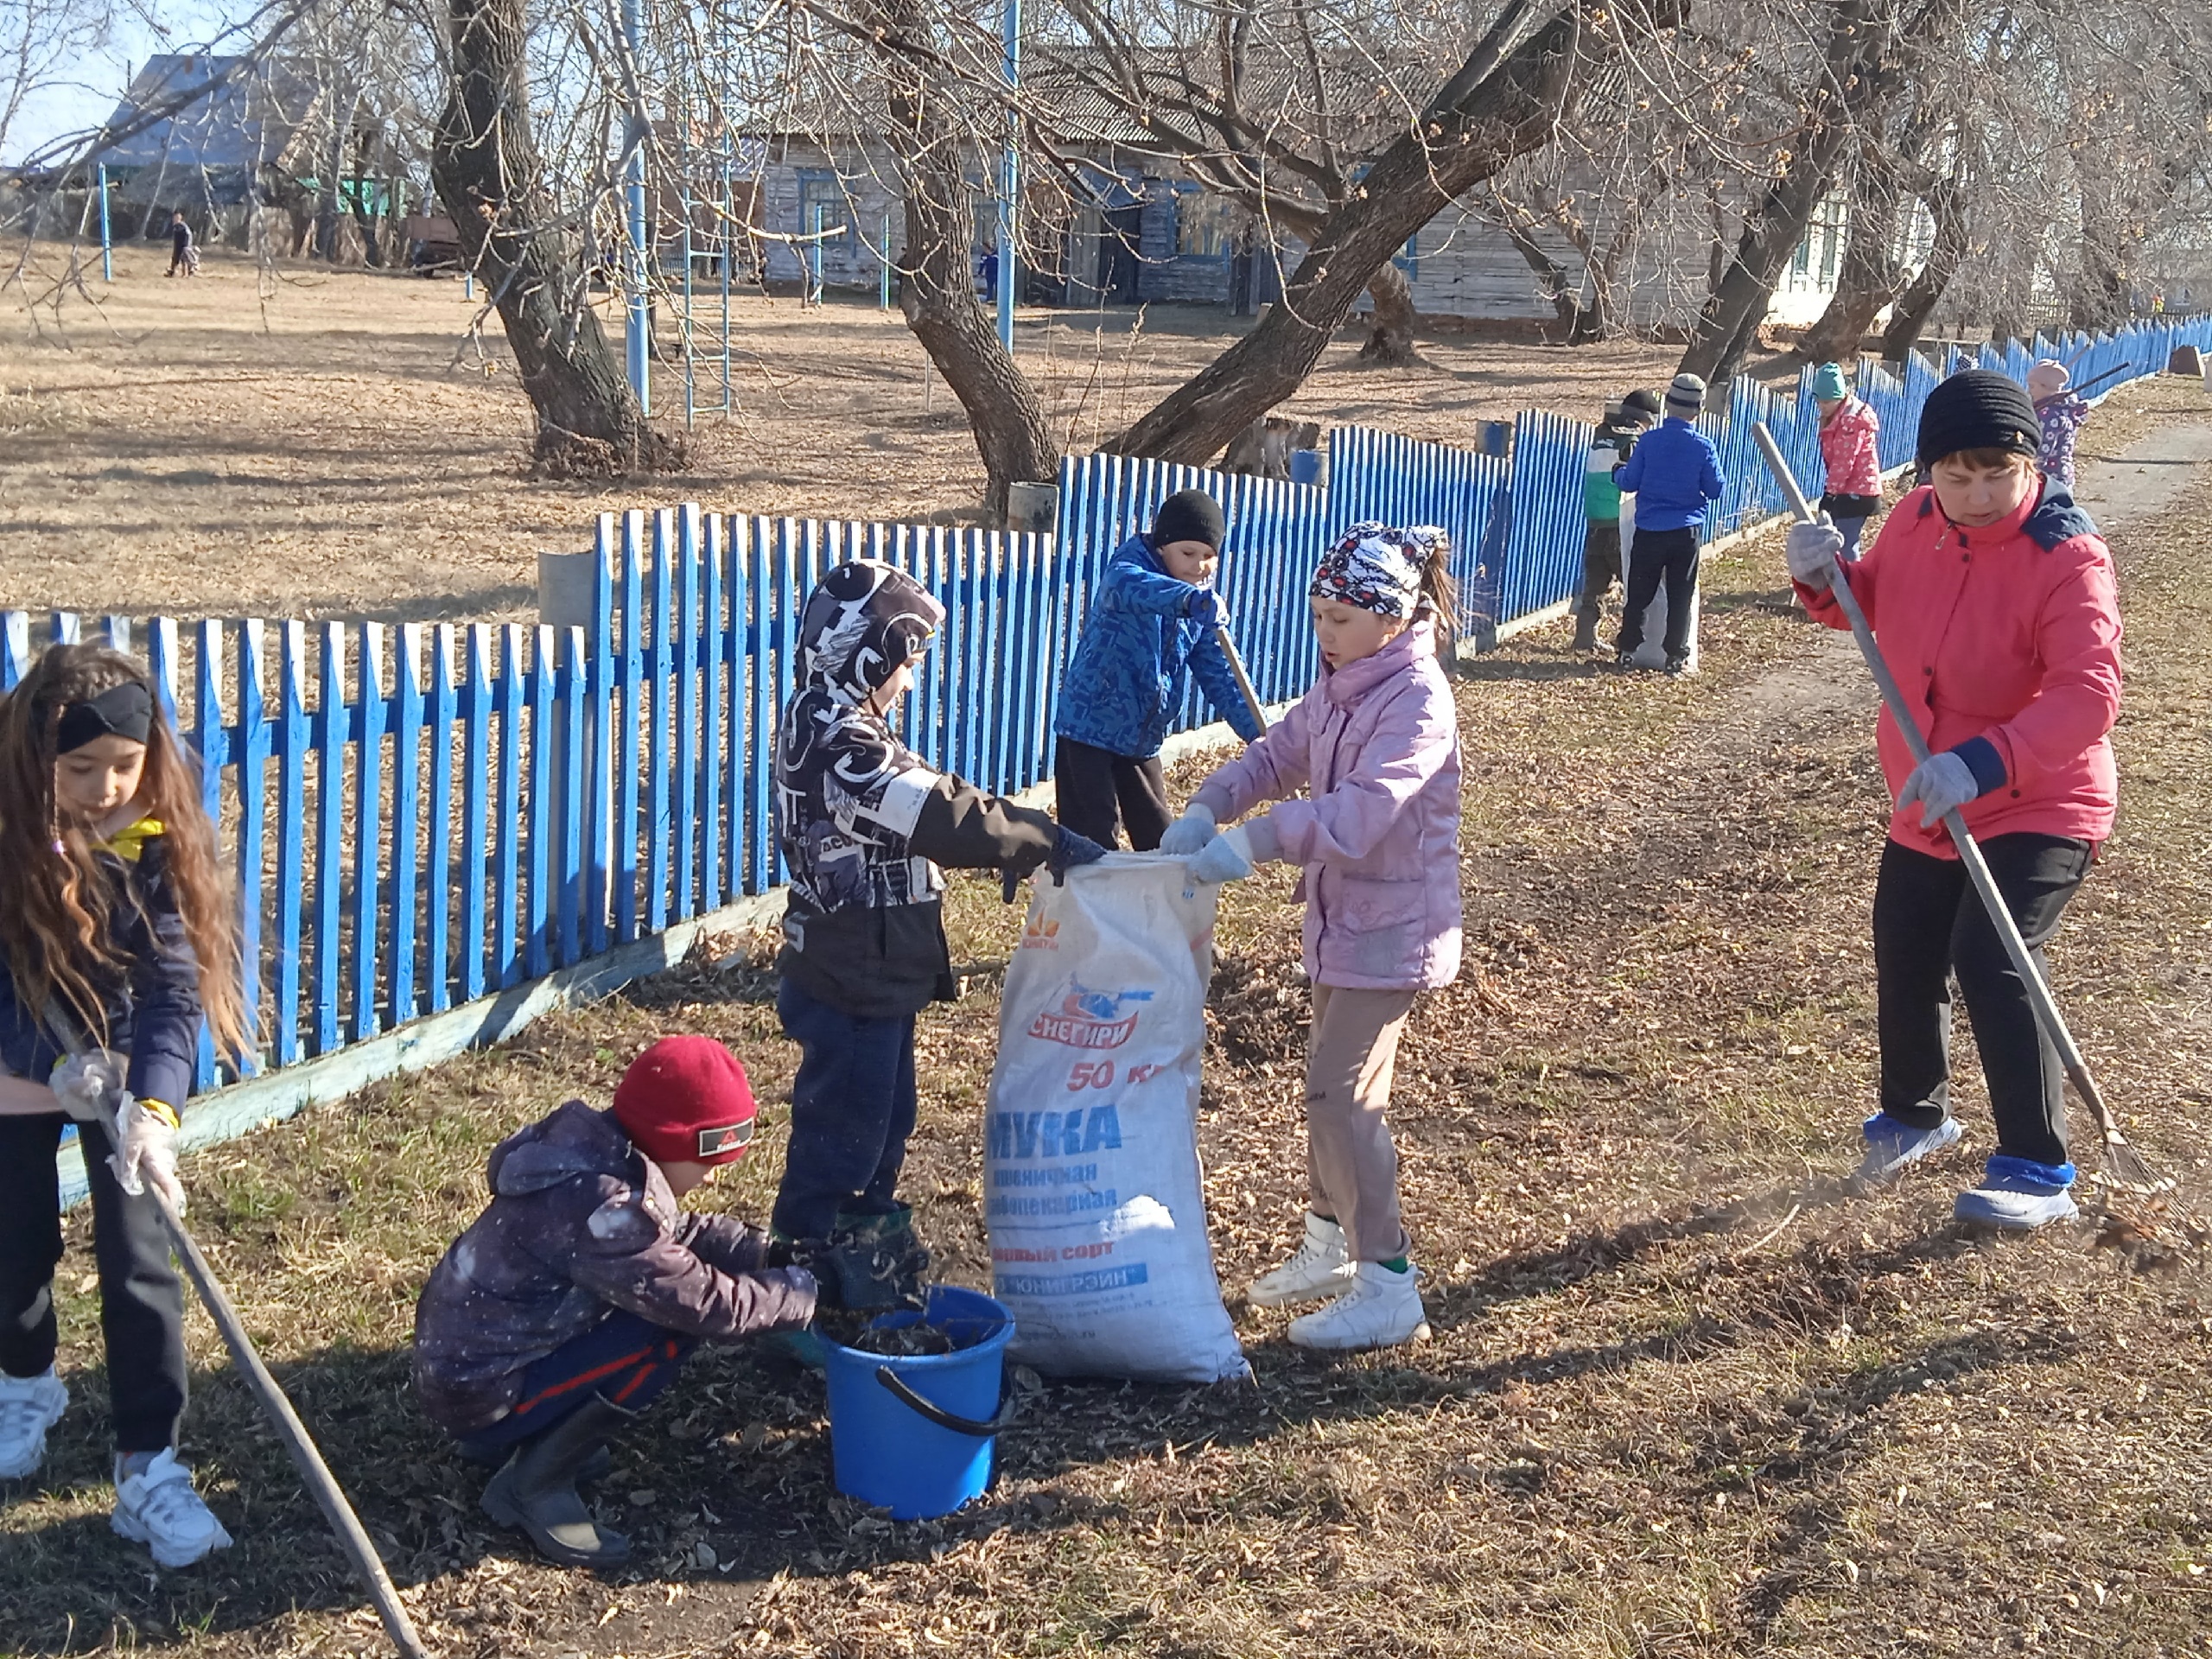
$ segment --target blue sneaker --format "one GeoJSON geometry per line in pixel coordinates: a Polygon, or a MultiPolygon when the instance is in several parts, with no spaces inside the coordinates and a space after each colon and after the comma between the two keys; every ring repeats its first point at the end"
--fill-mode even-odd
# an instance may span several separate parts
{"type": "Polygon", "coordinates": [[[2079,1212],[2069,1192],[2076,1172],[2070,1163],[2051,1166],[1997,1154],[1989,1158],[1984,1178],[1978,1186],[1960,1194],[1955,1204],[1955,1215],[1961,1222],[2011,1230],[2031,1231],[2053,1223],[2075,1219],[2079,1212]]]}
{"type": "Polygon", "coordinates": [[[1849,1179],[1853,1188],[1862,1190],[1893,1180],[1908,1166],[1959,1141],[1962,1134],[1956,1121],[1947,1116],[1936,1128],[1920,1129],[1879,1112],[1864,1122],[1862,1131],[1866,1145],[1866,1155],[1849,1179]]]}

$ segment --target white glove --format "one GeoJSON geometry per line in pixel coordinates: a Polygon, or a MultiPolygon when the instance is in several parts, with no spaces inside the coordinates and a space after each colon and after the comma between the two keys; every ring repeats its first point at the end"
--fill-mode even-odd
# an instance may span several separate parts
{"type": "Polygon", "coordinates": [[[1784,553],[1791,577],[1816,593],[1825,591],[1829,588],[1835,563],[1845,549],[1845,540],[1825,512],[1815,522],[1794,522],[1787,534],[1784,553]]]}
{"type": "Polygon", "coordinates": [[[1193,803],[1163,834],[1158,850],[1171,856],[1188,857],[1200,852],[1216,836],[1217,822],[1213,812],[1204,805],[1193,803]]]}
{"type": "Polygon", "coordinates": [[[67,1057],[53,1071],[48,1084],[70,1117],[77,1121],[109,1121],[123,1092],[127,1065],[123,1057],[104,1049],[95,1049],[67,1057]]]}
{"type": "Polygon", "coordinates": [[[1900,791],[1896,804],[1900,810],[1916,801],[1922,805],[1923,825],[1931,829],[1949,813],[1979,797],[1980,787],[1967,763],[1952,752],[1938,752],[1916,767],[1900,791]]]}
{"type": "Polygon", "coordinates": [[[176,1177],[178,1129],[171,1120],[153,1107],[125,1093],[117,1114],[114,1142],[117,1149],[109,1160],[119,1185],[127,1195],[138,1196],[148,1180],[166,1198],[181,1217],[187,1210],[186,1194],[176,1177]]]}
{"type": "Polygon", "coordinates": [[[1205,845],[1187,867],[1191,878],[1198,882],[1218,883],[1246,878],[1252,874],[1254,864],[1249,831],[1240,825],[1216,836],[1205,845]]]}

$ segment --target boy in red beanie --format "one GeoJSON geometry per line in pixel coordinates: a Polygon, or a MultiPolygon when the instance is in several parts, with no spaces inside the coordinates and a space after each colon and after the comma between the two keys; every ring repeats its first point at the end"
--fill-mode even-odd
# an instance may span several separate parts
{"type": "Polygon", "coordinates": [[[607,1567],[627,1559],[627,1540],[594,1522],[575,1485],[605,1465],[605,1439],[665,1389],[696,1343],[804,1327],[815,1312],[815,1279],[772,1248],[765,1232],[722,1216],[682,1214],[678,1201],[747,1151],[756,1109],[743,1068],[725,1046],[704,1036],[679,1036],[654,1042],[629,1066],[606,1111],[573,1100],[499,1144],[488,1161],[492,1202],[434,1268],[418,1302],[412,1376],[424,1409],[474,1459],[497,1465],[482,1506],[501,1525],[524,1530],[542,1554],[563,1565],[607,1567]]]}

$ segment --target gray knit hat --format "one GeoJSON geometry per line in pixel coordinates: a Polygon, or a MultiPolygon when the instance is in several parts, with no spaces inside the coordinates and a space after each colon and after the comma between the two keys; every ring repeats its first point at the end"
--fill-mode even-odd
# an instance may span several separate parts
{"type": "Polygon", "coordinates": [[[1669,413],[1685,419],[1702,410],[1707,391],[1707,382],[1698,375],[1684,372],[1675,377],[1669,388],[1665,401],[1669,413]]]}

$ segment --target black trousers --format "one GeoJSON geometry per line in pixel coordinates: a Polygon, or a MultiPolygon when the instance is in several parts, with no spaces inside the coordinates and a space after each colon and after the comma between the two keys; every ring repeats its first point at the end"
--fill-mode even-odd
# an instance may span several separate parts
{"type": "Polygon", "coordinates": [[[1619,524],[1592,522],[1587,525],[1583,558],[1583,582],[1576,613],[1578,621],[1593,629],[1600,616],[1603,599],[1622,575],[1621,532],[1619,524]]]}
{"type": "MultiPolygon", "coordinates": [[[[118,1186],[107,1161],[111,1147],[106,1132],[97,1124],[79,1124],[92,1210],[114,1443],[118,1452],[155,1452],[174,1445],[187,1398],[182,1292],[163,1226],[151,1196],[129,1197],[118,1186]]],[[[55,1362],[57,1330],[50,1287],[63,1251],[56,1154],[67,1118],[60,1115],[0,1117],[0,1371],[19,1378],[37,1375],[55,1362]]]]}
{"type": "Polygon", "coordinates": [[[1643,615],[1664,582],[1668,607],[1664,649],[1670,660],[1688,653],[1692,605],[1701,556],[1695,528],[1676,530],[1636,532],[1630,551],[1624,617],[1616,649],[1630,654],[1643,644],[1643,615]]]}
{"type": "Polygon", "coordinates": [[[1127,827],[1130,845],[1136,851],[1154,851],[1174,816],[1169,807],[1164,770],[1158,756],[1134,760],[1063,736],[1056,738],[1055,763],[1056,817],[1062,826],[1109,849],[1117,847],[1116,822],[1127,827]]]}
{"type": "MultiPolygon", "coordinates": [[[[1999,1152],[2046,1165],[2068,1162],[2061,1064],[2054,1045],[2038,1027],[2024,984],[2013,968],[1961,864],[1889,842],[1884,844],[1872,917],[1878,988],[1881,1109],[1891,1117],[1921,1128],[1936,1128],[1948,1112],[1952,976],[1955,976],[1979,1047],[1995,1121],[1999,1152]]],[[[2039,969],[2063,910],[2088,873],[2094,853],[2088,842],[2037,834],[2009,834],[1980,842],[1996,883],[2039,969]]]]}

